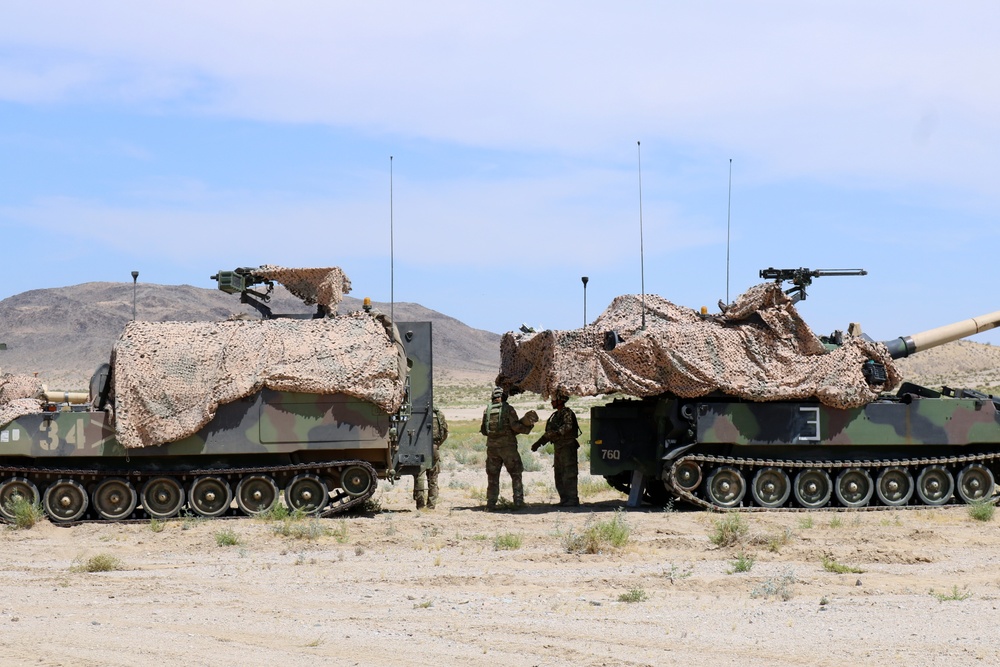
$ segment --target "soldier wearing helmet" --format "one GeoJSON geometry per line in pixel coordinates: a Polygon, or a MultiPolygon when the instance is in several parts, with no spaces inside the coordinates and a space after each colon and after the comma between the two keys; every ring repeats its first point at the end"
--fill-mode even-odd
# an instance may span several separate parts
{"type": "Polygon", "coordinates": [[[531,447],[532,451],[536,451],[546,443],[552,442],[554,450],[554,469],[555,485],[560,498],[558,506],[571,507],[579,506],[578,487],[578,454],[579,444],[577,437],[580,433],[575,413],[566,406],[568,395],[562,391],[553,396],[551,404],[554,411],[547,420],[544,434],[531,447]]]}
{"type": "Polygon", "coordinates": [[[538,419],[537,415],[534,411],[530,411],[520,420],[515,410],[506,401],[507,396],[500,387],[496,387],[492,392],[490,405],[484,411],[480,432],[487,437],[486,447],[487,451],[486,470],[488,479],[487,492],[487,511],[495,510],[499,495],[499,478],[501,469],[505,467],[511,478],[514,508],[518,509],[524,507],[524,495],[522,478],[523,464],[517,448],[517,435],[529,433],[538,419]]]}
{"type": "Polygon", "coordinates": [[[440,470],[439,447],[448,437],[448,425],[444,416],[437,407],[433,407],[431,418],[432,440],[433,445],[432,454],[432,465],[426,470],[418,475],[414,475],[414,486],[413,497],[418,510],[425,507],[431,510],[435,509],[439,493],[438,479],[440,470]]]}

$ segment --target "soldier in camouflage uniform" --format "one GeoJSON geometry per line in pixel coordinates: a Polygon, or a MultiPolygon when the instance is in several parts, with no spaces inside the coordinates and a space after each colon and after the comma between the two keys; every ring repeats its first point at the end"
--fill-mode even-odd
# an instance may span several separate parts
{"type": "Polygon", "coordinates": [[[502,389],[496,388],[492,392],[491,403],[484,412],[481,425],[481,433],[487,437],[487,447],[486,470],[488,479],[487,494],[487,511],[495,509],[499,494],[499,478],[502,467],[506,467],[511,478],[514,508],[522,508],[524,504],[524,495],[522,479],[523,465],[517,446],[517,434],[525,434],[531,431],[538,418],[534,411],[530,411],[520,420],[515,410],[507,403],[502,389]]]}
{"type": "Polygon", "coordinates": [[[414,487],[413,496],[417,509],[435,509],[439,493],[438,478],[440,469],[439,446],[448,438],[448,425],[444,416],[435,406],[432,410],[432,437],[433,445],[432,464],[426,471],[414,476],[414,487]]]}
{"type": "Polygon", "coordinates": [[[577,437],[580,433],[575,413],[565,405],[569,397],[564,394],[558,394],[552,398],[551,404],[554,411],[547,420],[544,434],[530,447],[534,452],[550,441],[554,447],[554,469],[555,485],[560,498],[559,506],[579,506],[578,487],[578,452],[579,444],[577,437]]]}

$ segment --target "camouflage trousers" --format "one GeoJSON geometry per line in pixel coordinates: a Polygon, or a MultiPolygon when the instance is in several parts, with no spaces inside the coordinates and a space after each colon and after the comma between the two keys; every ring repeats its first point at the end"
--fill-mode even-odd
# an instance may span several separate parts
{"type": "Polygon", "coordinates": [[[433,445],[433,465],[425,471],[418,475],[414,475],[414,480],[413,497],[417,509],[422,509],[426,506],[429,509],[435,509],[439,494],[439,489],[438,480],[440,468],[438,452],[438,444],[433,445]]]}
{"type": "Polygon", "coordinates": [[[499,478],[502,467],[506,467],[511,479],[514,505],[523,505],[524,499],[522,476],[524,467],[516,445],[487,446],[486,469],[488,481],[487,488],[487,507],[494,507],[499,497],[499,478]]]}
{"type": "Polygon", "coordinates": [[[578,492],[578,453],[579,444],[574,441],[569,443],[554,445],[554,478],[556,489],[560,498],[560,504],[575,504],[579,503],[578,492]]]}

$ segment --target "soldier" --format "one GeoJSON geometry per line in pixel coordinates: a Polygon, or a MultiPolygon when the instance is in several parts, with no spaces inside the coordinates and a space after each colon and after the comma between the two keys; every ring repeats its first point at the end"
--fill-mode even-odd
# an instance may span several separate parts
{"type": "Polygon", "coordinates": [[[439,493],[438,478],[440,470],[439,447],[448,437],[448,425],[444,416],[435,406],[432,410],[432,438],[433,444],[432,465],[426,470],[418,475],[414,475],[414,486],[413,497],[418,510],[425,507],[431,510],[435,509],[439,493]]]}
{"type": "Polygon", "coordinates": [[[511,478],[514,509],[524,508],[524,496],[522,479],[523,465],[517,447],[517,434],[529,433],[538,419],[537,414],[530,410],[522,419],[518,419],[517,413],[506,401],[506,396],[501,388],[497,387],[492,392],[491,403],[484,412],[480,432],[487,437],[487,447],[486,470],[488,479],[487,494],[487,512],[495,509],[499,494],[499,478],[502,466],[506,468],[511,478]]]}
{"type": "Polygon", "coordinates": [[[550,441],[554,446],[554,469],[555,485],[560,498],[559,506],[570,507],[579,506],[578,487],[578,452],[579,444],[577,437],[581,433],[575,413],[565,405],[569,397],[561,392],[552,397],[551,405],[554,411],[547,420],[544,434],[530,447],[534,452],[550,441]]]}

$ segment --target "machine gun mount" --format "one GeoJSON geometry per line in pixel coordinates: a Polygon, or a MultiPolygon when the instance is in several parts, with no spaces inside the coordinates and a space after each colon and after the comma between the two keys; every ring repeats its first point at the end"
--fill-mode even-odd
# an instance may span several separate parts
{"type": "Polygon", "coordinates": [[[774,280],[779,284],[785,280],[793,282],[793,287],[784,292],[791,297],[793,303],[807,299],[806,288],[811,285],[813,278],[825,276],[862,276],[867,275],[867,271],[863,269],[824,269],[814,270],[806,268],[788,269],[776,269],[772,267],[760,270],[759,274],[762,279],[774,280]]]}

